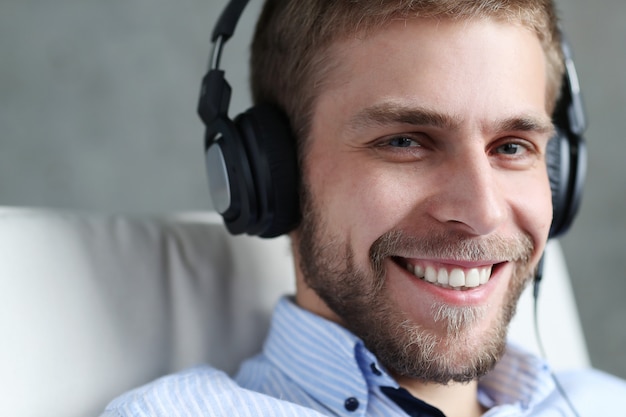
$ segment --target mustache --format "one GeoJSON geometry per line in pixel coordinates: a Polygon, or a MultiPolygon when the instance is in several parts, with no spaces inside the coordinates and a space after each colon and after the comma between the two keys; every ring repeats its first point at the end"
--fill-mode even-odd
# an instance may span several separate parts
{"type": "Polygon", "coordinates": [[[394,230],[385,233],[372,244],[369,255],[373,270],[379,274],[383,273],[383,261],[390,257],[413,257],[417,256],[425,258],[452,259],[461,261],[476,262],[484,260],[513,261],[529,262],[534,251],[535,245],[532,238],[526,234],[519,234],[511,237],[493,236],[486,236],[476,237],[450,231],[427,233],[422,236],[411,235],[401,230],[394,230]]]}

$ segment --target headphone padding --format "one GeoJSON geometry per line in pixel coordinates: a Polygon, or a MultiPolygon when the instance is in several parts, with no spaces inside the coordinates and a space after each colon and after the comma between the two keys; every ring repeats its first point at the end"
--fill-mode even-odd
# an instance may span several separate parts
{"type": "Polygon", "coordinates": [[[558,126],[556,126],[556,133],[550,140],[547,145],[546,158],[547,168],[552,196],[553,212],[553,219],[549,234],[550,239],[560,234],[563,212],[567,207],[567,188],[568,182],[567,173],[569,168],[568,159],[569,152],[563,147],[568,147],[568,141],[558,126]]]}
{"type": "Polygon", "coordinates": [[[246,233],[268,238],[281,235],[289,232],[296,226],[299,220],[298,174],[296,146],[287,117],[278,109],[272,105],[262,104],[251,108],[239,116],[235,121],[239,128],[249,159],[258,202],[259,212],[257,218],[257,224],[246,233]]]}

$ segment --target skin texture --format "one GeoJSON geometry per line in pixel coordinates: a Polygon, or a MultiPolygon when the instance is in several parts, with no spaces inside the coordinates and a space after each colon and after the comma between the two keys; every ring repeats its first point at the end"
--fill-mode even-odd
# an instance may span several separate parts
{"type": "Polygon", "coordinates": [[[518,25],[490,20],[462,21],[414,19],[396,21],[366,37],[341,40],[332,47],[337,62],[316,102],[307,150],[303,160],[303,223],[292,235],[296,265],[298,305],[344,326],[361,338],[404,388],[452,416],[480,415],[484,411],[476,400],[476,379],[491,369],[502,353],[506,329],[518,298],[543,251],[551,220],[552,206],[544,153],[553,128],[546,107],[546,62],[537,36],[518,25]],[[491,279],[487,285],[460,291],[429,284],[406,271],[406,263],[450,270],[492,267],[491,279]]]}

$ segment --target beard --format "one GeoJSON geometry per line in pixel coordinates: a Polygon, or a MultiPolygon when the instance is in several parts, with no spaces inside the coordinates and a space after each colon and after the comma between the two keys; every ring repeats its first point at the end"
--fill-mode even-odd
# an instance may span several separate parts
{"type": "Polygon", "coordinates": [[[369,264],[361,267],[355,264],[355,254],[349,243],[328,232],[321,215],[309,196],[303,196],[303,215],[297,241],[300,265],[306,283],[342,321],[344,326],[362,340],[364,344],[392,374],[408,377],[431,383],[467,382],[480,378],[493,368],[504,352],[508,325],[515,312],[518,300],[532,276],[530,261],[534,248],[530,236],[521,235],[514,238],[486,237],[470,237],[464,234],[453,232],[426,233],[424,237],[416,237],[399,230],[392,230],[379,237],[372,245],[369,252],[369,264]],[[478,261],[486,259],[505,259],[516,263],[503,305],[494,322],[477,338],[473,326],[485,319],[490,306],[453,306],[443,303],[434,303],[431,308],[432,321],[441,327],[442,331],[436,331],[414,321],[397,305],[386,285],[386,264],[402,253],[418,253],[424,257],[478,261]]]}

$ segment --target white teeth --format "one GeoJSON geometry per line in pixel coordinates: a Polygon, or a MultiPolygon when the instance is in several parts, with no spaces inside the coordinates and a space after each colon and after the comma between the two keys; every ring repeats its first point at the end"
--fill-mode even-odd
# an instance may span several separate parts
{"type": "Polygon", "coordinates": [[[487,268],[480,270],[480,285],[485,284],[489,281],[491,274],[492,269],[491,268],[487,268]]]}
{"type": "Polygon", "coordinates": [[[449,280],[448,284],[453,287],[459,287],[466,286],[466,279],[465,275],[463,271],[459,269],[453,269],[449,276],[449,280]]]}
{"type": "Polygon", "coordinates": [[[443,269],[441,269],[438,271],[437,278],[437,283],[441,284],[442,285],[448,285],[449,281],[448,273],[447,270],[443,269]]]}
{"type": "Polygon", "coordinates": [[[474,268],[470,270],[465,274],[465,281],[464,285],[467,287],[472,288],[476,287],[480,285],[480,276],[482,272],[483,271],[479,272],[477,269],[474,268]]]}
{"type": "Polygon", "coordinates": [[[425,273],[425,270],[423,266],[417,265],[412,268],[414,268],[413,271],[414,274],[419,277],[423,277],[425,273]]]}
{"type": "Polygon", "coordinates": [[[424,276],[425,280],[431,283],[433,283],[437,282],[437,272],[433,267],[429,266],[425,268],[425,271],[424,276]]]}
{"type": "Polygon", "coordinates": [[[420,265],[412,265],[407,263],[406,269],[417,277],[425,280],[428,282],[437,284],[441,286],[448,286],[457,289],[464,288],[474,288],[486,284],[489,280],[491,275],[492,267],[474,268],[467,270],[456,268],[449,272],[444,268],[437,269],[431,266],[424,267],[420,265]]]}

